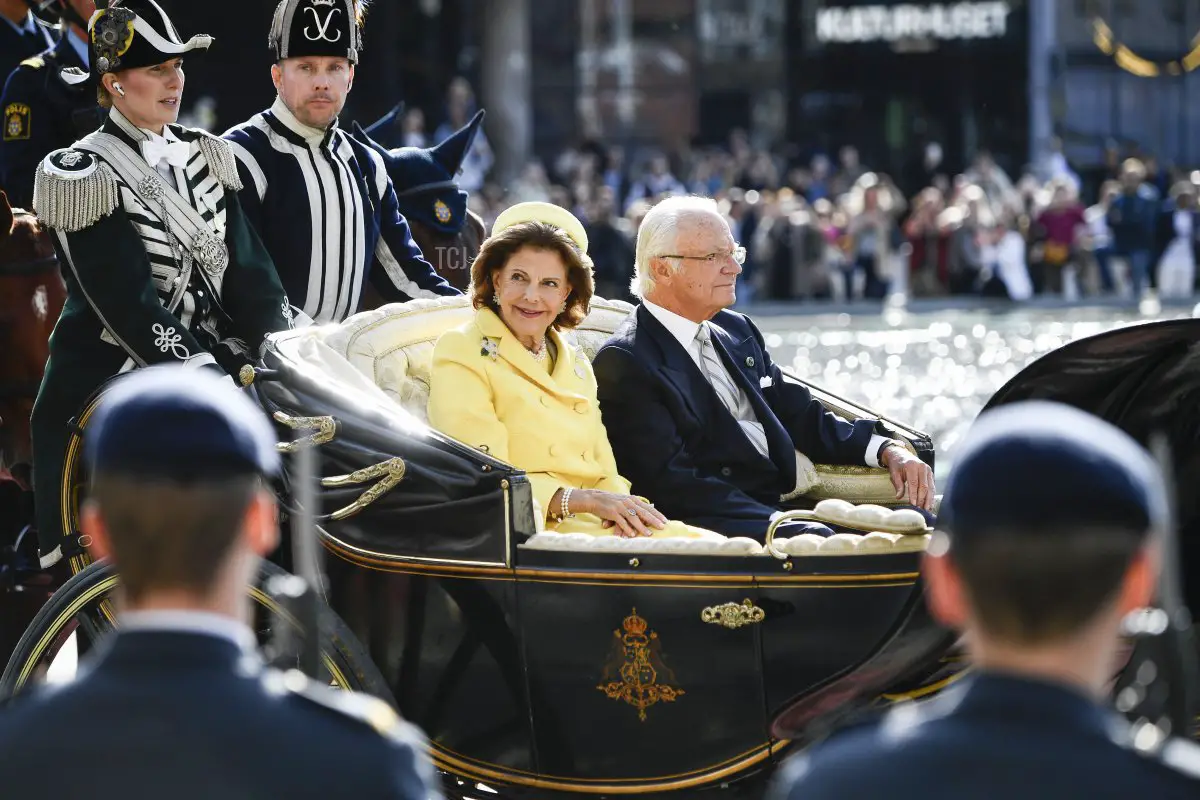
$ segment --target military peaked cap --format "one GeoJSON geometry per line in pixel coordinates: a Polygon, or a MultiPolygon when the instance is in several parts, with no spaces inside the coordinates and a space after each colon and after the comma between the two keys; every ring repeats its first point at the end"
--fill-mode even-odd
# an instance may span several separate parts
{"type": "Polygon", "coordinates": [[[1070,406],[1044,401],[1025,401],[984,412],[959,446],[938,514],[938,527],[950,533],[952,543],[993,535],[1046,537],[1056,530],[1107,529],[1140,537],[1167,523],[1168,501],[1162,472],[1146,450],[1125,432],[1093,415],[1070,406]]]}
{"type": "Polygon", "coordinates": [[[111,473],[184,482],[209,480],[247,474],[277,475],[280,464],[274,431],[261,409],[243,392],[213,372],[173,365],[143,368],[117,380],[111,389],[103,395],[85,431],[85,455],[92,473],[111,473]]]}

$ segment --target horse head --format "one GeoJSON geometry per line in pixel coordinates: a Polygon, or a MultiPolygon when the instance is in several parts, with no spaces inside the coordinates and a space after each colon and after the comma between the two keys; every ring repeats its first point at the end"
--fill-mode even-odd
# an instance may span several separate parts
{"type": "Polygon", "coordinates": [[[370,131],[379,130],[380,122],[366,129],[354,122],[355,137],[380,154],[396,192],[401,211],[408,221],[415,241],[437,272],[456,288],[466,291],[470,282],[470,267],[487,233],[482,219],[467,208],[468,194],[460,189],[455,179],[485,116],[481,109],[468,124],[431,148],[405,147],[390,149],[372,138],[370,131]]]}
{"type": "Polygon", "coordinates": [[[30,416],[49,353],[49,338],[66,298],[66,289],[58,269],[58,263],[49,230],[43,227],[33,213],[11,207],[4,192],[0,190],[0,351],[6,355],[0,362],[0,457],[20,480],[24,471],[15,467],[31,463],[30,416]]]}

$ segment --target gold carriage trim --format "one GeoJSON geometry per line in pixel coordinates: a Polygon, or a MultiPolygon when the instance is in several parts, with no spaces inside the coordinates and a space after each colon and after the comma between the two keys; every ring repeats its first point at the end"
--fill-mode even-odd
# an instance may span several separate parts
{"type": "Polygon", "coordinates": [[[280,411],[275,411],[273,417],[276,421],[293,430],[314,430],[316,433],[309,434],[291,442],[281,442],[276,445],[277,450],[282,453],[294,453],[304,444],[316,446],[332,441],[336,432],[336,420],[331,416],[301,417],[292,417],[280,411]]]}
{"type": "Polygon", "coordinates": [[[602,682],[596,688],[611,699],[620,700],[638,709],[639,720],[643,722],[647,719],[646,709],[660,702],[673,702],[676,698],[685,694],[684,690],[675,685],[675,676],[662,660],[661,644],[656,632],[649,630],[647,621],[638,615],[635,607],[631,614],[623,620],[623,632],[615,629],[612,653],[605,667],[602,682]],[[669,682],[659,683],[660,675],[664,676],[669,682]]]}
{"type": "Polygon", "coordinates": [[[321,479],[321,486],[328,488],[338,488],[366,483],[370,481],[379,481],[361,494],[353,503],[330,514],[333,520],[341,520],[356,514],[377,500],[401,482],[406,472],[406,465],[402,458],[396,457],[355,471],[347,475],[329,477],[321,479]]]}
{"type": "Polygon", "coordinates": [[[740,604],[731,602],[711,607],[704,608],[701,612],[701,620],[706,623],[720,625],[728,629],[735,629],[754,624],[758,624],[765,620],[765,610],[756,606],[747,598],[740,604]]]}

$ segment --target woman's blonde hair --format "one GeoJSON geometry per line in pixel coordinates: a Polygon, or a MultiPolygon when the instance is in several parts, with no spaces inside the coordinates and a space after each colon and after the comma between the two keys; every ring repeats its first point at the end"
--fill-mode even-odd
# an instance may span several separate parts
{"type": "Polygon", "coordinates": [[[594,291],[593,262],[562,229],[544,222],[527,221],[512,225],[489,237],[483,244],[472,265],[470,294],[474,308],[488,307],[498,312],[494,297],[496,290],[493,276],[502,269],[516,252],[526,247],[558,254],[566,267],[568,283],[571,287],[566,302],[566,307],[556,318],[551,326],[557,330],[576,328],[588,314],[594,291]]]}

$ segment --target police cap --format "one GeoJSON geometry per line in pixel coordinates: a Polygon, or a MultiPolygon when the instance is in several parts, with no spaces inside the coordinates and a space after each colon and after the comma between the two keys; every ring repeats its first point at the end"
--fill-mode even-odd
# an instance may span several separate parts
{"type": "Polygon", "coordinates": [[[991,534],[1052,536],[1055,530],[1104,529],[1141,537],[1167,522],[1168,502],[1162,472],[1146,450],[1125,432],[1093,415],[1066,405],[1045,401],[1025,401],[984,412],[955,453],[955,461],[938,514],[938,527],[948,532],[954,544],[965,543],[991,534]]]}
{"type": "Polygon", "coordinates": [[[273,428],[257,405],[232,383],[206,370],[170,365],[144,368],[117,380],[102,397],[85,431],[85,453],[92,473],[103,472],[183,482],[210,480],[242,475],[260,474],[270,476],[277,474],[280,464],[273,428]]]}

